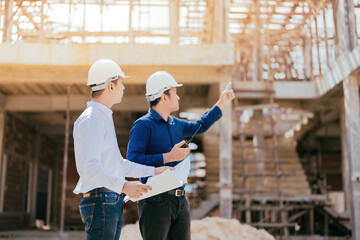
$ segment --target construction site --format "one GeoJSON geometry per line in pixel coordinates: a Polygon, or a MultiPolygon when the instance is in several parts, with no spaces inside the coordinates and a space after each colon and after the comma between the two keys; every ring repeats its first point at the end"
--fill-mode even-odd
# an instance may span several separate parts
{"type": "MultiPolygon", "coordinates": [[[[166,70],[184,87],[178,89],[180,109],[174,116],[192,121],[196,120],[215,104],[222,90],[231,81],[236,96],[233,102],[223,110],[221,119],[204,134],[196,136],[191,147],[191,169],[186,192],[191,209],[193,239],[231,239],[360,240],[360,117],[359,98],[360,64],[360,0],[0,0],[0,239],[84,239],[84,228],[79,212],[79,196],[73,193],[79,177],[76,170],[72,132],[74,123],[90,100],[91,89],[86,85],[89,68],[97,59],[106,58],[114,60],[130,78],[124,80],[125,90],[123,101],[112,109],[118,143],[122,156],[126,156],[130,130],[134,122],[148,111],[149,105],[145,97],[145,82],[154,71],[166,70]],[[223,235],[227,227],[237,235],[223,235]],[[241,231],[253,234],[248,239],[241,231]]],[[[131,236],[130,227],[138,221],[137,204],[128,201],[124,209],[124,226],[121,239],[141,239],[139,232],[131,236]]]]}

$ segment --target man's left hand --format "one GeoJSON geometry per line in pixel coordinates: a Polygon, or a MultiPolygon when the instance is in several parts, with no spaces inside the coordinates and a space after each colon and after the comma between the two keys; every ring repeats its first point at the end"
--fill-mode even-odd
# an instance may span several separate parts
{"type": "Polygon", "coordinates": [[[217,103],[215,104],[221,109],[222,109],[226,106],[225,105],[232,101],[235,97],[234,90],[233,92],[232,86],[232,82],[229,82],[229,83],[225,89],[226,90],[223,90],[217,103]]]}

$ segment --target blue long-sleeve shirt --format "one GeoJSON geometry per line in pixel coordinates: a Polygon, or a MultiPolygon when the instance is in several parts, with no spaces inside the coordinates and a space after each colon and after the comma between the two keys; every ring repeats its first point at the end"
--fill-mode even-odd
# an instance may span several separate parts
{"type": "MultiPolygon", "coordinates": [[[[134,124],[130,132],[130,138],[127,151],[127,159],[134,162],[144,165],[158,167],[166,165],[167,166],[175,166],[181,161],[164,164],[163,154],[171,151],[174,145],[182,141],[184,137],[188,137],[193,135],[201,123],[202,125],[198,133],[199,134],[205,132],[210,126],[222,116],[222,112],[219,107],[215,105],[198,120],[195,122],[191,122],[171,116],[170,115],[167,122],[154,110],[150,108],[147,114],[138,119],[134,124]]],[[[146,183],[147,178],[141,178],[141,183],[146,183]]]]}

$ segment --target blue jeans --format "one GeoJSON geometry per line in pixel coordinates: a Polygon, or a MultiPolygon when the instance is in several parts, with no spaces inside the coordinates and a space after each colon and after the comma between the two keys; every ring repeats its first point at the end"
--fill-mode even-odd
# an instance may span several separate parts
{"type": "Polygon", "coordinates": [[[87,197],[80,196],[80,203],[79,207],[82,220],[85,226],[85,230],[87,234],[87,240],[118,240],[120,236],[121,230],[123,223],[123,197],[117,193],[109,192],[105,192],[101,193],[92,193],[87,197]]]}

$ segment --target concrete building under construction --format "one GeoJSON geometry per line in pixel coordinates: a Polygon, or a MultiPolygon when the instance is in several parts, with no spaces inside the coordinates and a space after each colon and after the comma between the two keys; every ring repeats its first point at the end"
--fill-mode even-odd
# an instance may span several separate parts
{"type": "MultiPolygon", "coordinates": [[[[189,178],[188,195],[194,219],[218,215],[265,229],[273,235],[288,239],[297,236],[341,237],[340,239],[360,239],[360,144],[359,73],[360,67],[360,0],[111,0],[0,0],[0,231],[32,229],[39,221],[52,229],[68,230],[81,229],[82,225],[78,209],[79,197],[72,193],[78,179],[75,166],[72,133],[72,126],[90,99],[90,90],[86,85],[88,71],[91,64],[101,58],[109,58],[120,64],[124,72],[131,77],[125,83],[126,88],[123,102],[114,107],[114,120],[120,150],[125,157],[130,129],[135,120],[148,111],[149,105],[145,97],[145,82],[154,71],[166,70],[185,86],[178,89],[181,100],[180,111],[173,115],[190,120],[195,120],[217,101],[219,94],[229,81],[233,82],[236,99],[223,113],[221,120],[206,133],[195,138],[192,153],[192,170],[189,178]]],[[[136,215],[130,205],[125,210],[126,222],[136,221],[136,215]]]]}

